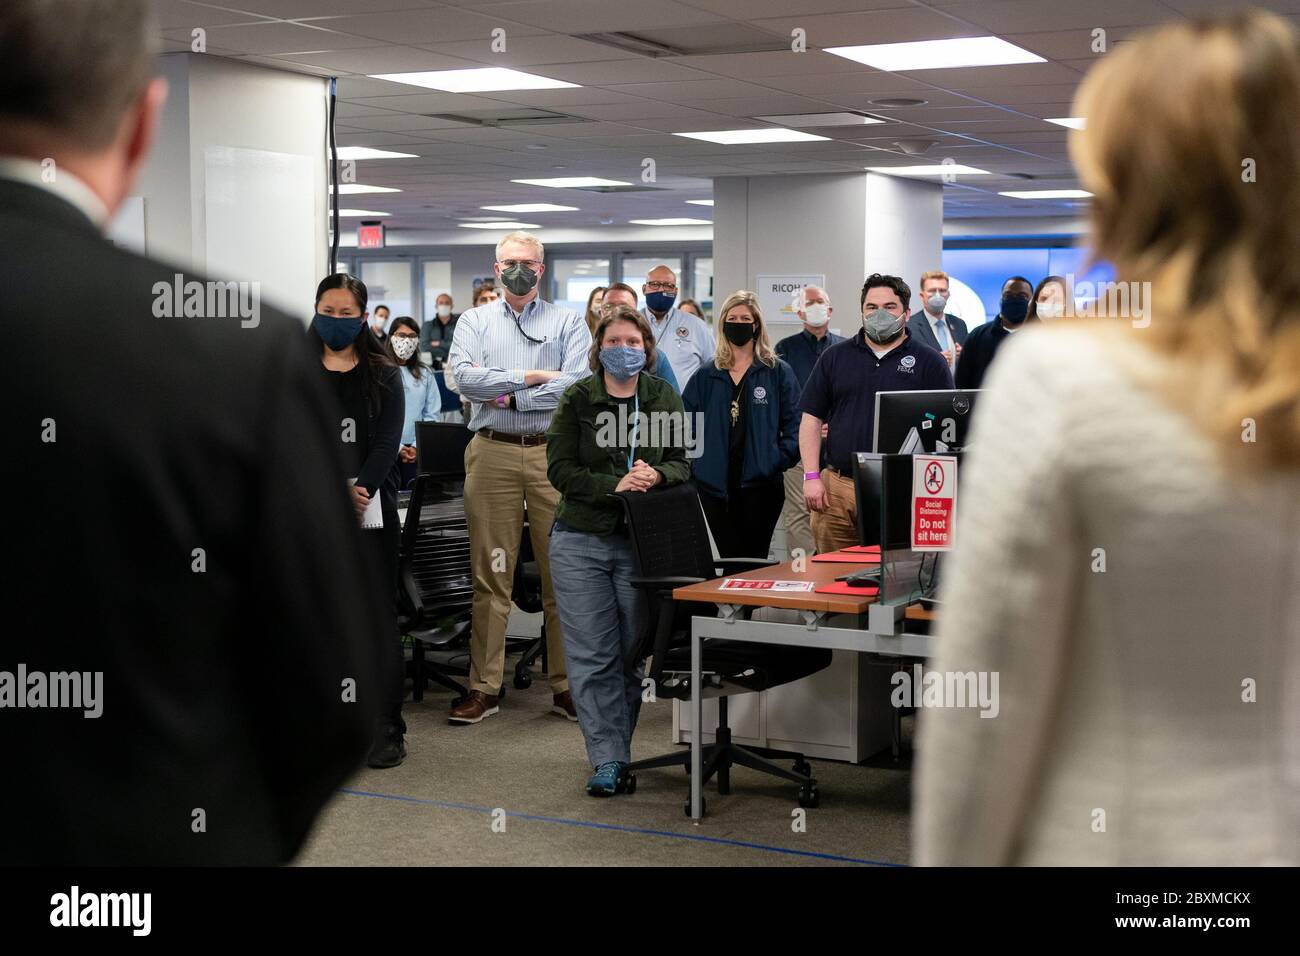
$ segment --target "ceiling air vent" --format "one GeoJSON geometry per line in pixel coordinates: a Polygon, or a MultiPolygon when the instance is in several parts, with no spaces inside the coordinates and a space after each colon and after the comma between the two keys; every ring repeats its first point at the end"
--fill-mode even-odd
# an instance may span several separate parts
{"type": "MultiPolygon", "coordinates": [[[[705,56],[731,54],[788,51],[789,41],[777,40],[738,44],[707,45],[709,39],[703,39],[703,44],[694,44],[689,47],[677,46],[624,32],[577,34],[574,38],[651,58],[705,56]]],[[[750,31],[757,36],[758,31],[750,31]]]]}
{"type": "Polygon", "coordinates": [[[478,115],[433,113],[425,115],[431,118],[473,126],[509,129],[514,128],[592,122],[586,118],[540,109],[517,109],[495,114],[482,114],[478,115]]]}

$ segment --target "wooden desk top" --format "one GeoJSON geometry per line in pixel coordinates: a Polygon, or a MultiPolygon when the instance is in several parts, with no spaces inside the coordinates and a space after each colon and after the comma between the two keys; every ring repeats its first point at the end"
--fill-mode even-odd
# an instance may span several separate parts
{"type": "MultiPolygon", "coordinates": [[[[721,584],[727,578],[719,578],[711,581],[676,588],[672,595],[678,600],[783,608],[845,614],[861,614],[875,601],[875,597],[805,592],[778,592],[754,590],[722,591],[721,584]]],[[[791,562],[737,574],[729,577],[757,580],[789,580],[812,581],[818,586],[834,583],[837,578],[878,564],[817,562],[808,560],[804,572],[793,572],[791,562]]]]}
{"type": "MultiPolygon", "coordinates": [[[[711,581],[675,588],[672,596],[677,600],[807,610],[840,614],[863,614],[877,599],[873,596],[859,596],[810,592],[777,592],[762,590],[721,591],[721,583],[728,578],[718,578],[711,581]]],[[[728,576],[753,580],[812,581],[818,586],[835,582],[836,578],[879,565],[807,561],[804,572],[793,571],[791,562],[728,576]]],[[[907,608],[905,615],[908,620],[931,621],[936,620],[936,613],[915,605],[907,608]]]]}

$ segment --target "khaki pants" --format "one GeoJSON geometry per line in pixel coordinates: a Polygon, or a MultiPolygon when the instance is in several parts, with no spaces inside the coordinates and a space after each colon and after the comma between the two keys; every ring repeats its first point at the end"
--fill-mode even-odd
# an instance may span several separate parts
{"type": "Polygon", "coordinates": [[[811,519],[812,529],[818,552],[824,553],[858,545],[859,539],[855,491],[853,481],[828,468],[823,468],[821,475],[827,494],[827,510],[823,512],[814,512],[811,519]]]}
{"type": "Polygon", "coordinates": [[[545,445],[523,447],[475,436],[466,447],[464,496],[471,549],[471,567],[473,578],[470,689],[491,695],[498,694],[503,680],[507,623],[510,612],[513,577],[521,539],[526,501],[531,541],[541,575],[547,646],[549,679],[553,694],[568,690],[561,626],[552,590],[549,561],[549,536],[560,494],[548,483],[545,445]]]}
{"type": "Polygon", "coordinates": [[[788,549],[792,554],[795,548],[802,549],[805,557],[814,554],[814,539],[810,523],[810,513],[803,495],[803,468],[801,462],[784,474],[785,504],[782,513],[788,549]]]}

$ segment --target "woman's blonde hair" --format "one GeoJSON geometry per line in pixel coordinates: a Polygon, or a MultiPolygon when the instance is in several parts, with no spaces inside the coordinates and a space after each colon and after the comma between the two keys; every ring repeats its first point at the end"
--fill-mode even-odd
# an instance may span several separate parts
{"type": "Polygon", "coordinates": [[[1272,467],[1300,466],[1300,271],[1294,263],[1300,248],[1300,58],[1295,31],[1279,16],[1246,10],[1223,18],[1174,23],[1144,34],[1109,54],[1089,73],[1077,93],[1074,115],[1086,118],[1086,128],[1072,135],[1070,152],[1084,187],[1094,194],[1091,206],[1093,255],[1114,263],[1118,283],[1144,283],[1149,328],[1134,324],[1133,336],[1172,360],[1173,372],[1159,381],[1159,389],[1226,450],[1258,449],[1244,458],[1272,467]],[[1256,444],[1243,441],[1250,424],[1256,444]]]}
{"type": "Polygon", "coordinates": [[[772,346],[763,321],[756,294],[747,290],[740,290],[729,296],[722,304],[717,313],[717,322],[718,332],[716,341],[715,364],[718,369],[726,370],[732,368],[734,360],[733,350],[723,331],[725,321],[730,311],[740,305],[747,306],[755,321],[754,351],[756,359],[768,367],[776,367],[777,357],[772,346]]]}

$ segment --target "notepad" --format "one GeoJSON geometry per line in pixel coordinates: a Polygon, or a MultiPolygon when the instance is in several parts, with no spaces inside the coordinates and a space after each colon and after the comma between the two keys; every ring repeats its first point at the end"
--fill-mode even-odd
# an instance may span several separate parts
{"type": "MultiPolygon", "coordinates": [[[[370,497],[369,502],[361,518],[361,528],[368,530],[383,529],[383,520],[381,508],[380,495],[376,493],[370,497]]],[[[357,479],[353,478],[348,481],[350,487],[355,485],[357,479]]]]}

